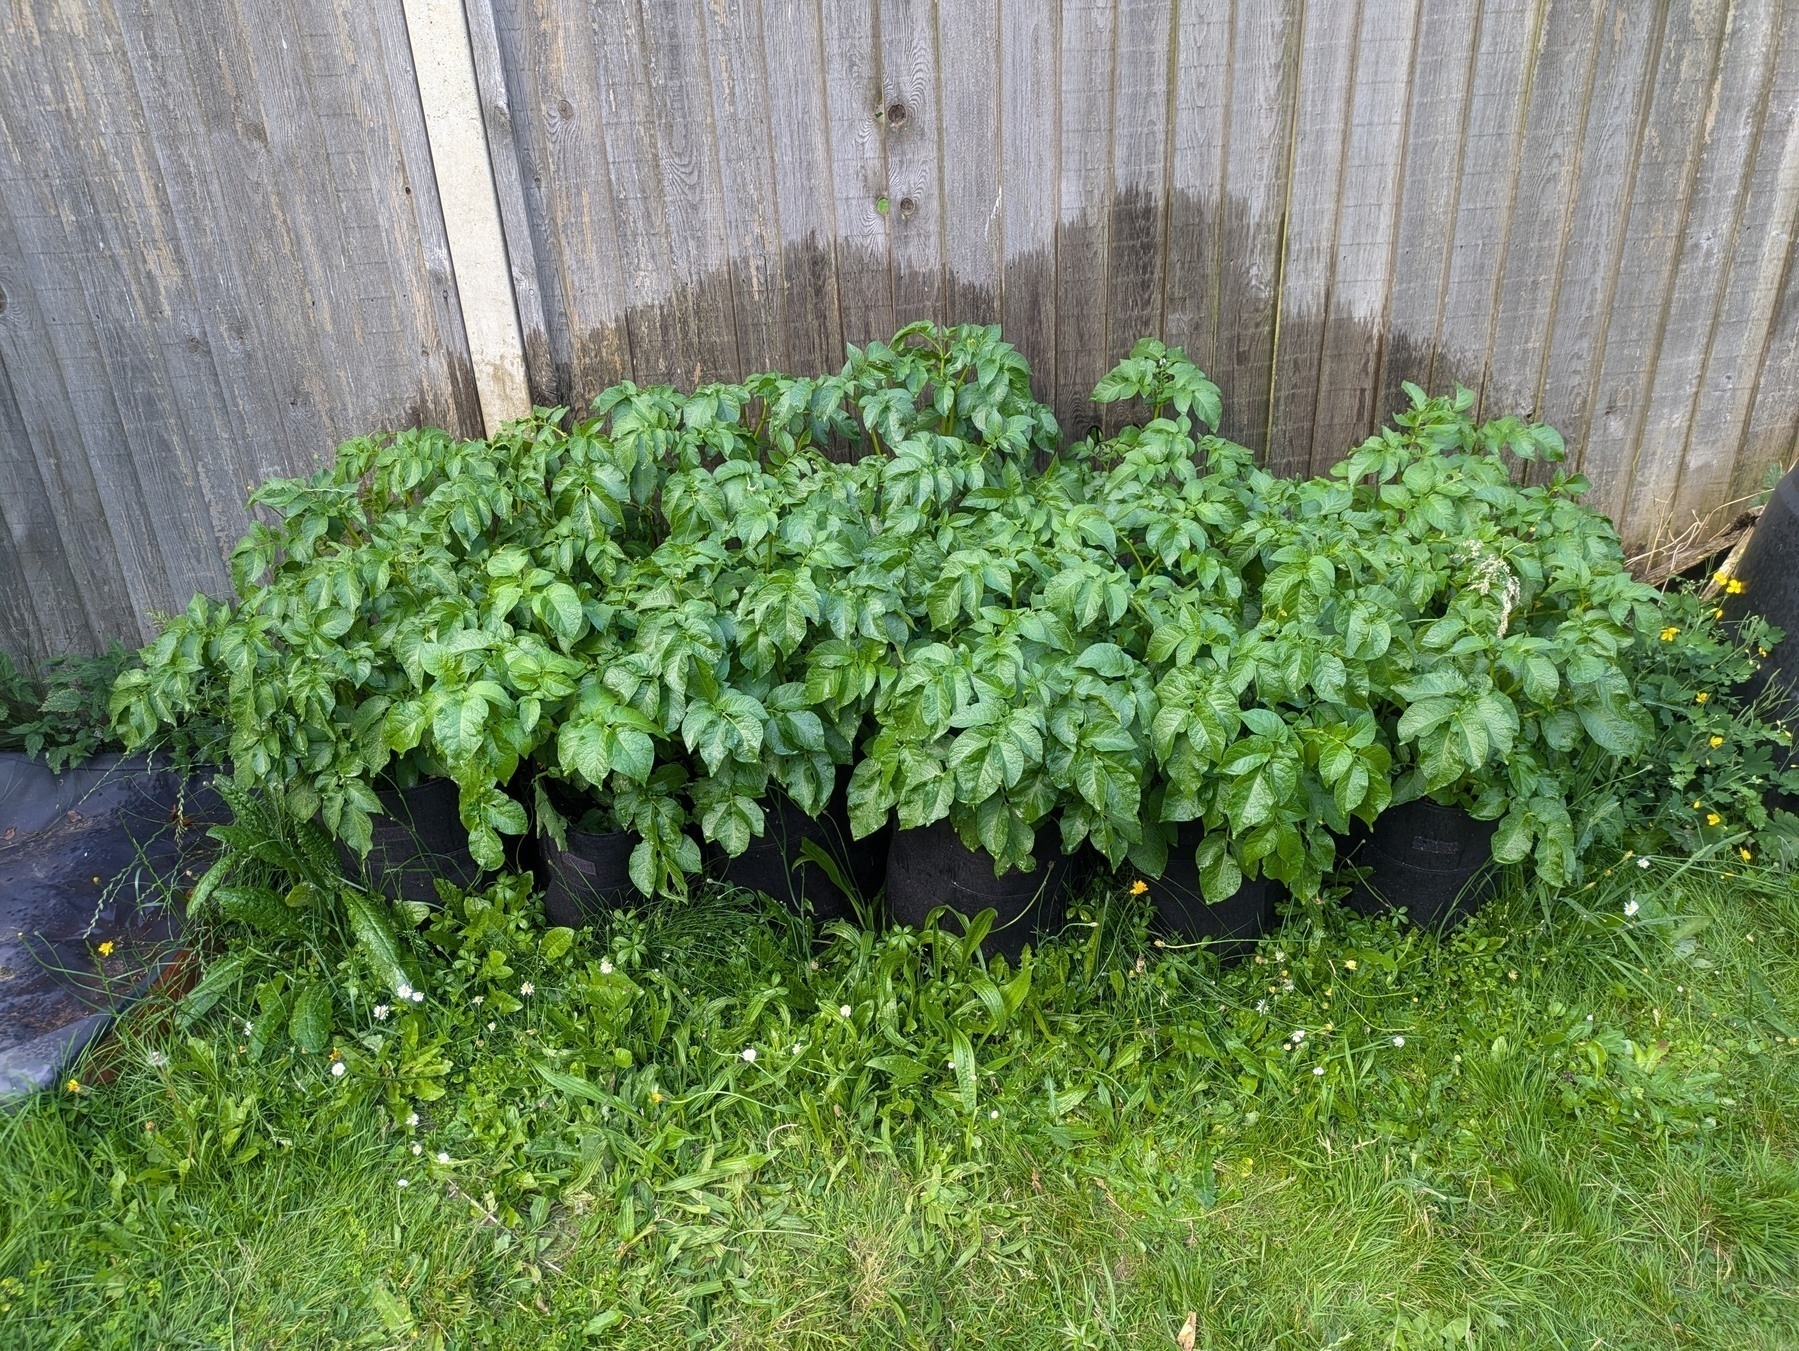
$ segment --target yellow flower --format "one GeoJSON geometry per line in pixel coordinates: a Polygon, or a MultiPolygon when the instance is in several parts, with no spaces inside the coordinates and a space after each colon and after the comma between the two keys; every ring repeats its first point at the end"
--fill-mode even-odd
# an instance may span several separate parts
{"type": "Polygon", "coordinates": [[[113,940],[108,939],[98,944],[96,950],[99,955],[104,958],[112,956],[115,950],[115,944],[113,940]]]}
{"type": "Polygon", "coordinates": [[[1714,619],[1721,619],[1725,613],[1722,608],[1715,608],[1712,613],[1714,619]]]}
{"type": "Polygon", "coordinates": [[[1710,826],[1716,826],[1721,824],[1722,818],[1719,813],[1713,812],[1707,814],[1706,823],[1710,826]]]}
{"type": "Polygon", "coordinates": [[[1678,635],[1678,628],[1670,626],[1663,629],[1660,633],[1660,640],[1666,642],[1672,642],[1678,635]]]}
{"type": "Polygon", "coordinates": [[[1715,735],[1710,738],[1709,744],[1713,748],[1719,748],[1723,743],[1724,737],[1715,735]]]}
{"type": "Polygon", "coordinates": [[[1692,805],[1694,809],[1699,809],[1702,805],[1701,800],[1694,800],[1692,805]]]}
{"type": "Polygon", "coordinates": [[[1130,893],[1133,896],[1140,896],[1146,893],[1149,889],[1148,884],[1141,879],[1137,879],[1131,884],[1130,893]]]}
{"type": "Polygon", "coordinates": [[[1701,691],[1695,695],[1695,702],[1702,704],[1706,703],[1709,699],[1709,692],[1701,691]]]}
{"type": "Polygon", "coordinates": [[[1726,585],[1730,579],[1727,572],[1720,570],[1714,574],[1714,582],[1719,585],[1726,585]]]}
{"type": "Polygon", "coordinates": [[[1344,963],[1345,969],[1350,971],[1354,971],[1358,968],[1358,963],[1356,959],[1347,959],[1344,963]]]}
{"type": "Polygon", "coordinates": [[[1741,580],[1735,579],[1731,579],[1725,585],[1725,589],[1727,593],[1733,595],[1742,594],[1746,589],[1746,585],[1741,580]]]}
{"type": "Polygon", "coordinates": [[[1741,858],[1746,862],[1753,861],[1753,854],[1747,847],[1739,847],[1738,852],[1741,858]]]}
{"type": "Polygon", "coordinates": [[[82,1087],[78,1080],[74,1078],[70,1078],[65,1085],[66,1091],[72,1094],[78,1094],[82,1091],[82,1087]]]}

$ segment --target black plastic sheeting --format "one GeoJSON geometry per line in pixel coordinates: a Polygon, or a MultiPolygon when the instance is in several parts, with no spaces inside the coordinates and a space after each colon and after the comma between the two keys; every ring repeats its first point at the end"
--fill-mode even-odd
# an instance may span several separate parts
{"type": "Polygon", "coordinates": [[[179,952],[183,896],[207,864],[213,847],[204,830],[225,817],[208,775],[189,775],[143,757],[102,756],[57,774],[20,754],[0,752],[0,1104],[63,1081],[80,1055],[127,1007],[150,990],[179,952]]]}

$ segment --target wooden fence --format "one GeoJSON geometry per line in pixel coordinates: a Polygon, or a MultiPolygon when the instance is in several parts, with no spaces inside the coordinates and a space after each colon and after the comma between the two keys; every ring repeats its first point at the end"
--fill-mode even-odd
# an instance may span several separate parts
{"type": "Polygon", "coordinates": [[[1799,270],[1790,265],[1799,198],[1799,0],[463,0],[199,0],[180,6],[11,0],[0,21],[0,648],[29,656],[144,633],[146,612],[220,589],[247,482],[311,466],[344,435],[426,419],[472,434],[514,404],[487,348],[509,342],[537,401],[579,402],[618,378],[687,383],[776,367],[813,372],[915,317],[1002,323],[1072,432],[1091,424],[1094,381],[1144,333],[1181,344],[1225,389],[1225,430],[1289,472],[1324,468],[1396,404],[1400,381],[1473,387],[1485,412],[1530,412],[1555,422],[1647,569],[1666,567],[1729,523],[1772,466],[1792,463],[1799,406],[1799,270]],[[445,109],[464,68],[475,115],[460,129],[445,109]],[[423,51],[427,9],[432,43],[453,30],[443,79],[423,51]],[[452,140],[471,129],[490,168],[484,182],[452,140]],[[504,247],[473,244],[487,202],[504,247]]]}

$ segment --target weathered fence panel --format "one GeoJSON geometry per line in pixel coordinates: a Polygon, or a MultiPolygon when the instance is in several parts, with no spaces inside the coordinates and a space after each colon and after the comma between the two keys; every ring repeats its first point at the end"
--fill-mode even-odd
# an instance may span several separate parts
{"type": "Polygon", "coordinates": [[[177,5],[21,0],[0,10],[0,520],[0,646],[27,657],[139,638],[149,611],[179,607],[194,591],[227,589],[226,554],[245,524],[245,488],[269,475],[311,469],[344,435],[381,425],[426,420],[473,432],[480,425],[399,1],[213,0],[177,5]]]}
{"type": "MultiPolygon", "coordinates": [[[[836,0],[464,0],[531,391],[540,402],[580,402],[619,377],[686,384],[773,367],[815,372],[913,317],[1003,323],[1072,434],[1096,422],[1091,385],[1143,333],[1183,344],[1225,389],[1225,430],[1286,471],[1322,470],[1398,403],[1402,381],[1473,387],[1485,412],[1528,412],[1555,422],[1648,569],[1668,566],[1728,523],[1771,466],[1792,463],[1799,410],[1799,0],[836,0]]],[[[31,654],[140,632],[144,611],[220,585],[243,483],[311,463],[343,435],[424,418],[472,432],[480,423],[401,5],[204,0],[174,8],[13,0],[0,28],[0,646],[31,654]]]]}

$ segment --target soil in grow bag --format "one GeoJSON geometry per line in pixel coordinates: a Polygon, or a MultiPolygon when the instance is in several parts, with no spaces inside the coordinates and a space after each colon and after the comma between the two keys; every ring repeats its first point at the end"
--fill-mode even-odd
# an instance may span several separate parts
{"type": "Polygon", "coordinates": [[[206,774],[191,777],[142,757],[103,756],[56,774],[16,753],[0,753],[0,1104],[66,1080],[80,1055],[123,1011],[152,988],[178,960],[185,893],[211,861],[213,846],[204,831],[227,815],[206,774]]]}
{"type": "Polygon", "coordinates": [[[559,847],[547,834],[538,838],[546,878],[545,917],[549,925],[576,928],[589,925],[617,909],[633,905],[644,899],[629,877],[629,859],[640,837],[629,831],[595,832],[568,826],[564,832],[567,847],[559,847]]]}
{"type": "Polygon", "coordinates": [[[984,851],[966,849],[947,818],[926,827],[894,831],[885,875],[888,911],[895,922],[920,927],[931,910],[943,904],[969,920],[988,908],[998,911],[992,927],[981,946],[987,956],[1003,955],[1016,962],[1025,944],[1060,929],[1070,862],[1057,850],[1058,832],[1052,827],[1039,830],[1034,851],[1038,866],[1028,873],[1014,870],[995,878],[993,859],[984,851]]]}
{"type": "Polygon", "coordinates": [[[1160,879],[1143,878],[1156,912],[1156,928],[1162,934],[1183,943],[1208,942],[1224,961],[1244,957],[1253,951],[1258,938],[1273,928],[1279,885],[1265,878],[1245,879],[1235,894],[1218,904],[1209,904],[1202,895],[1195,854],[1203,835],[1203,828],[1184,824],[1170,848],[1167,864],[1160,879]]]}
{"type": "Polygon", "coordinates": [[[820,865],[805,858],[802,847],[808,841],[834,860],[840,875],[859,892],[865,904],[883,884],[891,831],[886,827],[861,841],[851,837],[846,797],[840,787],[818,818],[810,818],[784,793],[777,790],[764,802],[765,830],[742,855],[721,860],[716,874],[731,884],[770,895],[801,914],[809,907],[815,920],[855,919],[854,903],[820,865]]]}
{"type": "Polygon", "coordinates": [[[1365,914],[1403,907],[1413,923],[1426,928],[1446,927],[1473,913],[1492,894],[1498,877],[1491,865],[1491,844],[1498,822],[1475,820],[1466,810],[1421,799],[1387,809],[1370,829],[1363,829],[1347,844],[1345,863],[1368,871],[1355,883],[1348,899],[1350,905],[1365,914]]]}
{"type": "Polygon", "coordinates": [[[385,814],[372,817],[372,847],[362,861],[347,846],[339,848],[345,868],[352,876],[363,871],[373,889],[391,899],[437,904],[435,880],[440,878],[462,888],[473,887],[480,873],[469,851],[467,833],[459,817],[459,790],[452,780],[433,777],[408,788],[376,790],[385,814]]]}

